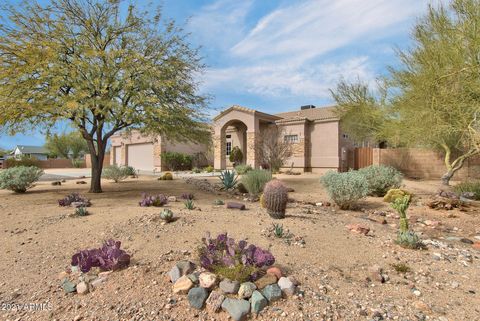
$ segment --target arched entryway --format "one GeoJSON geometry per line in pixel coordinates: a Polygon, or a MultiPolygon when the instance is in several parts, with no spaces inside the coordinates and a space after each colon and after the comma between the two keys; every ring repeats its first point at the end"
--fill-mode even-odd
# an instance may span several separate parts
{"type": "Polygon", "coordinates": [[[214,118],[214,163],[215,169],[226,169],[231,164],[227,159],[227,154],[233,147],[238,146],[242,151],[244,157],[242,162],[256,168],[260,166],[256,148],[260,135],[261,127],[265,124],[280,119],[279,117],[259,112],[255,110],[239,106],[232,106],[214,118]]]}

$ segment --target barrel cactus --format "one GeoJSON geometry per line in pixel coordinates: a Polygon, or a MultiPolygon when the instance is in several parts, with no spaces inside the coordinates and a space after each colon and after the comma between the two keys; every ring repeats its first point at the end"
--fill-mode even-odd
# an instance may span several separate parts
{"type": "Polygon", "coordinates": [[[173,221],[173,212],[169,209],[163,209],[160,214],[160,218],[166,222],[168,223],[169,222],[173,221]]]}
{"type": "Polygon", "coordinates": [[[263,201],[267,210],[268,214],[273,218],[277,219],[281,219],[285,217],[285,213],[288,199],[288,190],[286,186],[282,182],[278,180],[272,180],[265,185],[263,196],[263,201]]]}

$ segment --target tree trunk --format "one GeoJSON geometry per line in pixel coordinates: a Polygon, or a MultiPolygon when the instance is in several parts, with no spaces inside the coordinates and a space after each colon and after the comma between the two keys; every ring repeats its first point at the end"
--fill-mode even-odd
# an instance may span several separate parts
{"type": "Polygon", "coordinates": [[[442,185],[449,186],[449,183],[455,172],[452,170],[450,170],[446,172],[441,178],[442,185]]]}
{"type": "Polygon", "coordinates": [[[91,183],[89,192],[92,193],[102,193],[101,182],[101,176],[103,168],[104,152],[103,148],[99,148],[98,153],[100,155],[91,155],[92,170],[91,171],[91,183]]]}

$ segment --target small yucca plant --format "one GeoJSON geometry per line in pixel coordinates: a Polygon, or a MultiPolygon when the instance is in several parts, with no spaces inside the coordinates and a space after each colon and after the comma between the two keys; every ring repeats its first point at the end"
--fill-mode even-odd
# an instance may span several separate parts
{"type": "Polygon", "coordinates": [[[283,238],[284,236],[284,230],[283,225],[274,223],[273,225],[273,229],[275,237],[279,238],[283,238]]]}
{"type": "Polygon", "coordinates": [[[75,216],[85,216],[89,215],[89,213],[85,206],[84,208],[83,206],[81,207],[76,208],[75,212],[75,216]]]}
{"type": "Polygon", "coordinates": [[[193,210],[195,207],[193,200],[189,199],[184,202],[185,207],[189,210],[193,210]]]}

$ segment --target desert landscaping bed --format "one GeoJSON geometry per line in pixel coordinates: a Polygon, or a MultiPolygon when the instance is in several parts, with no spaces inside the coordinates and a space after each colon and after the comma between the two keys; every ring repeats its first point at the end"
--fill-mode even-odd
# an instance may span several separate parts
{"type": "MultiPolygon", "coordinates": [[[[129,179],[116,184],[104,181],[104,194],[87,194],[87,185],[78,185],[74,179],[53,187],[49,182],[41,182],[23,195],[0,190],[0,206],[2,257],[0,264],[0,320],[226,320],[230,318],[226,312],[214,312],[192,308],[185,294],[174,294],[168,273],[178,261],[189,260],[198,264],[196,249],[207,231],[214,235],[226,232],[235,239],[243,239],[271,252],[275,257],[275,264],[286,275],[294,277],[299,283],[295,294],[269,304],[255,319],[262,320],[479,320],[480,251],[470,244],[480,239],[479,208],[474,204],[465,209],[435,210],[426,206],[427,199],[438,189],[437,182],[405,180],[406,188],[415,193],[416,197],[409,210],[411,228],[420,234],[426,245],[425,250],[409,250],[394,244],[399,223],[396,214],[381,198],[370,197],[361,202],[361,210],[344,211],[328,205],[329,200],[319,183],[319,175],[305,174],[297,176],[277,175],[286,185],[295,191],[288,194],[294,201],[289,203],[285,220],[273,220],[257,202],[248,202],[242,195],[213,191],[204,191],[182,179],[159,181],[152,177],[129,179]],[[70,267],[71,258],[78,250],[95,247],[108,239],[121,240],[123,249],[131,255],[131,262],[128,268],[105,275],[105,280],[86,294],[66,294],[61,285],[62,273],[70,267]],[[163,208],[139,207],[142,192],[180,197],[183,193],[194,193],[195,209],[187,210],[182,201],[170,202],[164,207],[172,210],[177,220],[167,224],[155,218],[163,208]],[[73,209],[60,207],[57,201],[70,192],[79,192],[91,198],[90,216],[70,217],[73,209]],[[302,241],[300,245],[271,237],[265,232],[277,222],[302,241]],[[246,205],[246,210],[227,209],[225,205],[215,205],[217,199],[227,202],[240,202],[246,205]],[[350,231],[346,226],[356,224],[369,229],[366,235],[350,231]],[[20,305],[29,303],[45,304],[35,312],[20,305]],[[12,304],[18,305],[11,311],[12,304]]],[[[219,178],[211,177],[208,181],[216,184],[219,178]]]]}

